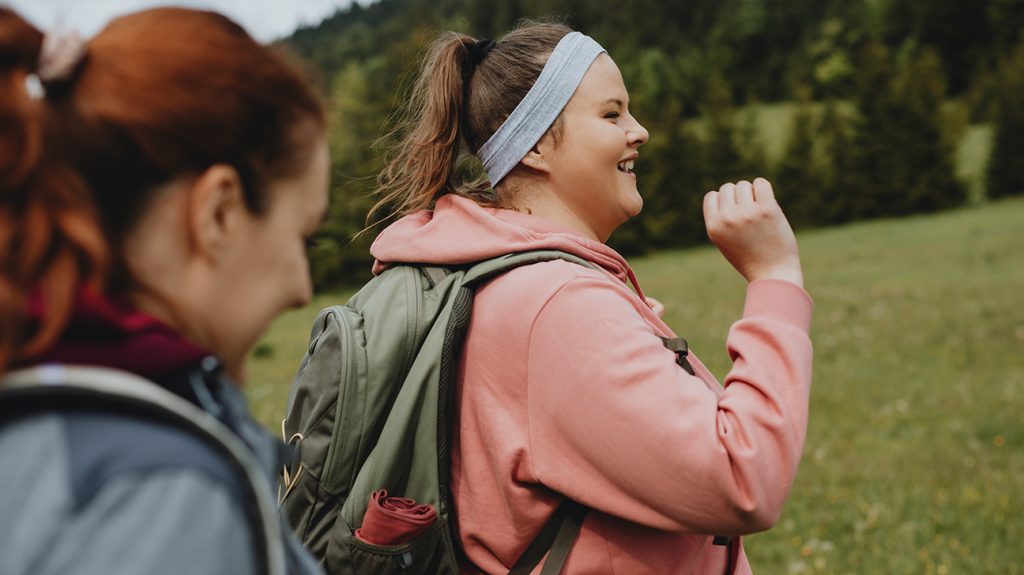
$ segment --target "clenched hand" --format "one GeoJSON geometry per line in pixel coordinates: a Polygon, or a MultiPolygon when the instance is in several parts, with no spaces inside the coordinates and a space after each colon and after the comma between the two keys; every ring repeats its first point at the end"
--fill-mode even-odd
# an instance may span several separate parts
{"type": "Polygon", "coordinates": [[[803,274],[796,241],[793,231],[776,200],[770,183],[763,178],[756,178],[753,183],[746,181],[724,184],[716,191],[709,192],[705,195],[703,208],[708,236],[733,267],[750,282],[760,279],[777,279],[789,281],[803,287],[803,274]]]}

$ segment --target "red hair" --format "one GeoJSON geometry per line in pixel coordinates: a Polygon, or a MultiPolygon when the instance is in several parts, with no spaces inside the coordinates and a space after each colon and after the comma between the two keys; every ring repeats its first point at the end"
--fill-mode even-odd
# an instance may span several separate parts
{"type": "Polygon", "coordinates": [[[307,166],[316,137],[324,128],[323,106],[306,81],[280,55],[254,41],[240,26],[216,13],[176,8],[151,9],[116,19],[88,43],[85,57],[71,76],[45,84],[46,96],[35,101],[26,90],[26,78],[36,70],[44,35],[11,10],[0,6],[0,371],[14,359],[35,355],[59,337],[71,313],[76,291],[84,284],[104,294],[126,289],[131,281],[119,254],[121,243],[159,185],[183,174],[198,173],[215,164],[229,164],[240,173],[248,209],[262,215],[269,204],[265,183],[297,174],[307,166]],[[46,306],[40,322],[29,321],[25,307],[35,289],[46,306]]]}

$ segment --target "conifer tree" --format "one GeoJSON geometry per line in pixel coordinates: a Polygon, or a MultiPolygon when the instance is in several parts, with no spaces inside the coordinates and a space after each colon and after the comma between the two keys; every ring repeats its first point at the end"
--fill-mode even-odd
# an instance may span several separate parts
{"type": "Polygon", "coordinates": [[[954,147],[944,128],[941,106],[946,96],[946,77],[938,53],[931,49],[924,49],[906,64],[894,85],[897,109],[898,129],[894,135],[898,139],[901,159],[899,177],[901,189],[892,206],[892,211],[898,215],[935,211],[961,205],[966,199],[966,189],[955,177],[954,147]]]}
{"type": "Polygon", "coordinates": [[[752,172],[741,149],[740,135],[737,124],[729,86],[721,74],[716,72],[711,75],[708,81],[707,97],[702,107],[704,142],[705,188],[715,189],[723,183],[743,178],[750,178],[752,172]]]}
{"type": "Polygon", "coordinates": [[[860,220],[892,215],[891,206],[892,199],[902,193],[902,183],[897,176],[900,172],[900,140],[894,134],[900,112],[896,103],[893,90],[894,74],[890,51],[881,43],[872,43],[863,48],[858,68],[855,104],[857,109],[851,141],[851,171],[842,175],[845,184],[854,192],[837,198],[836,221],[860,220]]]}
{"type": "Polygon", "coordinates": [[[823,186],[822,168],[815,147],[816,135],[819,131],[818,122],[811,106],[810,91],[805,88],[800,91],[798,104],[794,115],[785,149],[779,161],[774,186],[779,201],[792,225],[796,228],[825,224],[822,202],[823,186]]]}
{"type": "Polygon", "coordinates": [[[1024,194],[1024,42],[1022,42],[1000,66],[1000,76],[1002,81],[997,91],[996,115],[994,125],[993,146],[987,170],[987,198],[993,198],[1024,194]]]}
{"type": "Polygon", "coordinates": [[[853,126],[849,117],[835,100],[828,100],[825,104],[821,119],[819,131],[819,139],[822,152],[820,168],[821,185],[820,194],[821,198],[820,221],[825,224],[841,223],[849,219],[851,202],[863,184],[863,178],[859,178],[855,168],[853,144],[853,126]]]}
{"type": "Polygon", "coordinates": [[[761,106],[757,102],[752,100],[737,115],[737,128],[736,132],[737,144],[742,160],[741,165],[745,172],[742,177],[749,180],[757,176],[764,176],[768,163],[765,145],[760,124],[761,106]]]}
{"type": "Polygon", "coordinates": [[[860,115],[853,138],[855,179],[859,191],[845,199],[846,219],[861,219],[940,210],[961,204],[966,198],[965,188],[955,178],[952,146],[942,128],[941,105],[945,96],[945,78],[939,58],[931,49],[925,49],[915,55],[899,70],[894,69],[887,49],[877,44],[868,47],[862,60],[862,80],[857,100],[860,115]]]}

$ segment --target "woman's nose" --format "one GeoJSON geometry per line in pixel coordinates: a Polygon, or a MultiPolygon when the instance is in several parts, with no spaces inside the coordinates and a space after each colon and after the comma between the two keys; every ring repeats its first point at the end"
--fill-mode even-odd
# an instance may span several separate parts
{"type": "Polygon", "coordinates": [[[649,140],[649,133],[647,129],[634,118],[633,121],[634,125],[628,132],[630,145],[640,146],[644,144],[649,140]]]}

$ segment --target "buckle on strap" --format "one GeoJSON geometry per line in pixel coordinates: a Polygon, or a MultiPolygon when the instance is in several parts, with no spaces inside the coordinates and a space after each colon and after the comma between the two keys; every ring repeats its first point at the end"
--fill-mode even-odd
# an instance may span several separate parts
{"type": "Polygon", "coordinates": [[[688,345],[686,340],[682,338],[667,338],[661,337],[662,341],[666,348],[674,352],[677,356],[676,363],[691,375],[695,375],[695,370],[687,359],[688,353],[688,345]]]}

